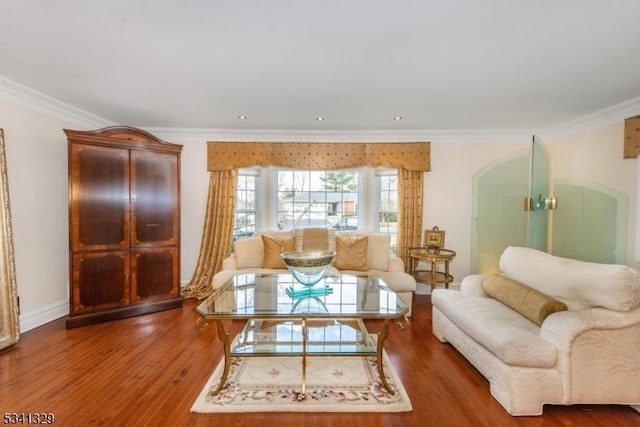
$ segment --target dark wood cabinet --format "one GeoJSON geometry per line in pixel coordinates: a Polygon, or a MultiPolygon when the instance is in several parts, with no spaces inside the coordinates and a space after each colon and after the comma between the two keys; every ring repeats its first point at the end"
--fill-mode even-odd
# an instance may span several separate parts
{"type": "Polygon", "coordinates": [[[140,129],[117,126],[94,131],[82,131],[66,130],[69,150],[70,314],[66,324],[68,328],[147,313],[182,306],[179,283],[180,273],[180,155],[182,146],[165,142],[140,129]]]}

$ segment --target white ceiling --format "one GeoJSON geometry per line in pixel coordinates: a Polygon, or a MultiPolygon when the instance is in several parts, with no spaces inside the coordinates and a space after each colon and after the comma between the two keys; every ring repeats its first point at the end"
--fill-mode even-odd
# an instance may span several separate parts
{"type": "Polygon", "coordinates": [[[203,129],[318,130],[542,130],[640,96],[640,0],[421,0],[107,0],[0,0],[0,76],[115,123],[144,127],[203,129]]]}

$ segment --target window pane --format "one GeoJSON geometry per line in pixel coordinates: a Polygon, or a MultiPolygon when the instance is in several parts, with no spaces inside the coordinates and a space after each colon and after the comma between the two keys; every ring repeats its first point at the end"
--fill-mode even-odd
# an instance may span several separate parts
{"type": "Polygon", "coordinates": [[[277,226],[281,229],[290,229],[296,227],[334,227],[338,229],[355,229],[358,225],[358,208],[359,200],[358,171],[294,171],[280,170],[277,175],[277,188],[279,189],[277,197],[277,226]],[[347,225],[345,217],[352,217],[347,225]]]}
{"type": "Polygon", "coordinates": [[[233,238],[235,240],[252,236],[255,232],[256,228],[256,215],[257,211],[256,194],[256,176],[250,175],[238,175],[238,182],[236,196],[236,205],[233,238]]]}
{"type": "MultiPolygon", "coordinates": [[[[360,186],[360,171],[354,170],[325,171],[273,170],[273,176],[276,192],[272,194],[275,213],[275,217],[261,213],[258,218],[258,193],[260,174],[254,169],[247,169],[244,173],[240,172],[238,178],[234,239],[248,237],[256,233],[256,220],[262,218],[261,227],[287,229],[314,226],[332,227],[338,230],[354,230],[363,228],[359,218],[365,217],[368,224],[375,224],[378,232],[391,234],[392,251],[397,248],[398,210],[397,175],[394,170],[385,170],[375,169],[375,184],[378,189],[375,202],[366,202],[378,208],[373,212],[360,212],[363,190],[360,186]]],[[[363,182],[366,187],[374,182],[363,182]]]]}
{"type": "Polygon", "coordinates": [[[310,174],[310,191],[322,191],[324,190],[323,181],[322,182],[324,175],[325,177],[325,172],[323,171],[312,171],[310,174]]]}
{"type": "Polygon", "coordinates": [[[391,234],[391,248],[393,253],[396,253],[397,247],[398,219],[398,204],[397,181],[397,175],[384,174],[377,177],[379,192],[378,197],[379,201],[378,220],[377,228],[379,233],[391,234]]]}

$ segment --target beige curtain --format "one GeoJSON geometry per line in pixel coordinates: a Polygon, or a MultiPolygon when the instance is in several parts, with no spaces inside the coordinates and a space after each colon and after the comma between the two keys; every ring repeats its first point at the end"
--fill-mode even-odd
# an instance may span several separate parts
{"type": "Polygon", "coordinates": [[[398,168],[399,198],[399,222],[398,245],[398,255],[403,261],[408,272],[409,265],[408,250],[413,247],[417,247],[421,245],[422,226],[424,171],[410,171],[404,168],[398,168]]]}
{"type": "Polygon", "coordinates": [[[223,259],[229,255],[232,242],[234,219],[237,174],[237,170],[226,170],[224,171],[211,171],[206,213],[200,252],[195,272],[190,282],[182,291],[182,295],[187,298],[204,298],[211,294],[213,290],[211,284],[213,275],[221,269],[223,259]]]}

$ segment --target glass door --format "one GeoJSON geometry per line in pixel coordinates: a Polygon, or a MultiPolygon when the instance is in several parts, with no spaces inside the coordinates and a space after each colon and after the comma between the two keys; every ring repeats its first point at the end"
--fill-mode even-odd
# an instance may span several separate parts
{"type": "Polygon", "coordinates": [[[541,140],[534,135],[530,151],[497,161],[489,165],[474,176],[473,189],[473,217],[471,259],[471,272],[483,274],[497,272],[499,257],[507,246],[525,246],[552,253],[557,256],[593,262],[625,264],[627,256],[628,212],[628,196],[610,188],[573,180],[555,181],[551,195],[550,175],[551,165],[548,153],[541,140]]]}
{"type": "Polygon", "coordinates": [[[531,201],[530,208],[528,212],[528,233],[527,246],[536,249],[543,251],[547,251],[547,244],[548,220],[549,212],[547,209],[550,203],[550,186],[549,182],[550,172],[550,166],[549,155],[538,137],[533,137],[530,159],[530,189],[529,196],[531,201]]]}
{"type": "Polygon", "coordinates": [[[472,261],[472,272],[485,274],[499,272],[499,258],[506,247],[511,246],[532,247],[543,251],[547,251],[548,211],[550,164],[548,154],[539,139],[534,136],[531,149],[490,164],[474,176],[473,194],[472,261]]]}
{"type": "Polygon", "coordinates": [[[499,257],[507,246],[526,246],[528,235],[527,213],[523,207],[523,200],[529,195],[529,169],[530,159],[529,152],[525,151],[497,161],[489,165],[475,175],[473,181],[473,212],[471,262],[472,272],[487,274],[497,272],[499,257]]]}

